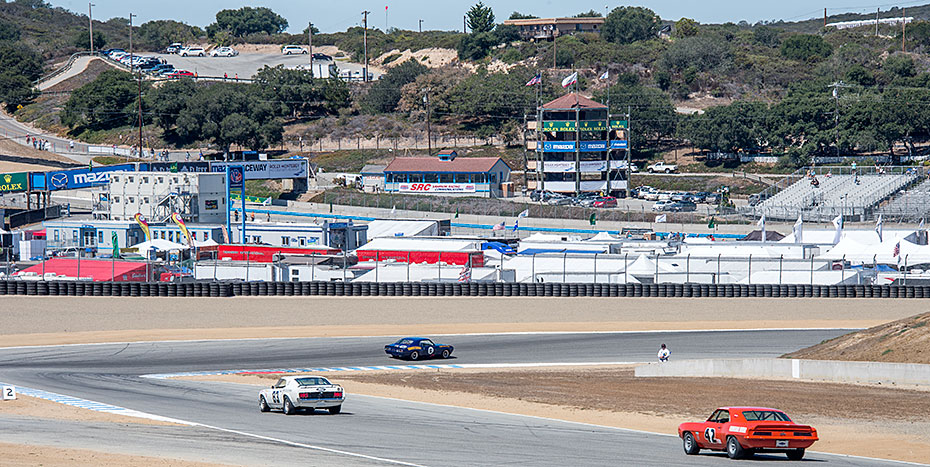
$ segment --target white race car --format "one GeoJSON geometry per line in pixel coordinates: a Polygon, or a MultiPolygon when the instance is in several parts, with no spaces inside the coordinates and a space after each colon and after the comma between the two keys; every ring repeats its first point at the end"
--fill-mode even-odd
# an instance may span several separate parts
{"type": "Polygon", "coordinates": [[[333,384],[324,377],[314,376],[286,376],[281,378],[269,388],[260,390],[259,402],[260,412],[267,412],[273,409],[281,409],[286,416],[293,414],[300,410],[305,410],[312,413],[317,408],[325,408],[332,414],[339,414],[345,398],[344,390],[341,386],[333,384]]]}

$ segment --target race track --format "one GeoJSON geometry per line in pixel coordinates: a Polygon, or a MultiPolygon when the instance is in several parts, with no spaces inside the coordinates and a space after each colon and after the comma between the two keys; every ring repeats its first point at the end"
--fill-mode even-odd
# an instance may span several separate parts
{"type": "MultiPolygon", "coordinates": [[[[15,424],[15,436],[6,440],[28,442],[29,436],[60,436],[61,444],[91,439],[85,446],[107,446],[135,452],[144,451],[146,440],[173,452],[205,461],[250,464],[272,463],[283,465],[381,465],[395,462],[419,465],[714,465],[726,461],[715,455],[684,457],[677,438],[553,420],[349,394],[342,415],[321,414],[286,417],[278,413],[258,413],[255,387],[231,383],[140,378],[145,374],[211,370],[359,366],[392,364],[380,348],[392,338],[312,338],[298,339],[136,343],[0,349],[0,381],[96,401],[205,425],[191,428],[134,427],[105,435],[101,427],[73,422],[52,424],[28,419],[0,422],[0,430],[8,432],[6,424],[15,424]]],[[[552,334],[518,334],[434,336],[436,341],[455,345],[455,358],[447,363],[561,363],[621,361],[653,361],[658,343],[665,342],[673,350],[673,358],[776,356],[845,333],[840,330],[552,334]]],[[[875,465],[877,461],[811,453],[808,458],[845,466],[875,465]]],[[[783,455],[770,457],[781,463],[783,455]]]]}

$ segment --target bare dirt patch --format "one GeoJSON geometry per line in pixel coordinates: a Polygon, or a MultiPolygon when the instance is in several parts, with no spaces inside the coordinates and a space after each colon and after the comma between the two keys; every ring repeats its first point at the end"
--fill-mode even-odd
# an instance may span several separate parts
{"type": "Polygon", "coordinates": [[[25,415],[30,417],[61,420],[70,420],[91,421],[124,424],[128,423],[149,425],[172,426],[180,426],[176,424],[133,417],[110,414],[66,405],[27,396],[18,395],[16,400],[0,402],[0,416],[9,415],[25,415]]]}
{"type": "Polygon", "coordinates": [[[184,461],[176,459],[161,458],[107,453],[82,449],[69,449],[46,446],[27,445],[0,443],[0,458],[4,467],[34,466],[57,467],[84,466],[111,466],[134,467],[168,466],[191,467],[201,467],[221,465],[205,463],[184,461]]]}
{"type": "Polygon", "coordinates": [[[425,48],[414,52],[409,49],[402,51],[394,49],[381,55],[373,60],[372,63],[388,68],[401,64],[411,59],[429,68],[439,68],[454,62],[458,60],[457,51],[452,49],[438,48],[425,48]],[[388,60],[386,64],[384,60],[388,60]]]}
{"type": "Polygon", "coordinates": [[[929,303],[922,300],[897,300],[894,306],[876,306],[887,301],[859,299],[724,299],[584,298],[455,297],[433,298],[374,297],[247,297],[223,298],[35,297],[7,296],[1,311],[0,346],[47,345],[73,343],[225,338],[303,337],[516,332],[559,332],[791,328],[865,328],[926,311],[929,303]]]}
{"type": "Polygon", "coordinates": [[[854,361],[867,361],[930,364],[930,312],[884,324],[861,331],[850,333],[786,355],[786,357],[808,359],[854,361]]]}

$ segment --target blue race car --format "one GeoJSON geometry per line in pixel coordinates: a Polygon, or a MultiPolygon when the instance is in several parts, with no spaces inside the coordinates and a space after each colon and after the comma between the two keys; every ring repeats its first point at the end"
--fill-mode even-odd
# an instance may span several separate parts
{"type": "Polygon", "coordinates": [[[424,358],[450,358],[453,348],[451,345],[442,345],[433,343],[430,339],[418,337],[405,337],[392,344],[386,345],[384,349],[386,353],[392,357],[407,359],[415,361],[424,358]]]}

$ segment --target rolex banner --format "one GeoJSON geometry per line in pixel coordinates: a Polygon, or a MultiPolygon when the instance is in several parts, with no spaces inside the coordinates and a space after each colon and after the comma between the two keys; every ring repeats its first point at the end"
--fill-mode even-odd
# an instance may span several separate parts
{"type": "Polygon", "coordinates": [[[6,173],[0,174],[0,193],[5,193],[22,192],[28,190],[28,172],[21,172],[19,173],[6,173]]]}
{"type": "MultiPolygon", "coordinates": [[[[544,121],[542,127],[542,131],[551,131],[555,132],[564,131],[575,131],[576,127],[576,121],[544,121]]],[[[577,123],[583,131],[606,131],[608,126],[606,121],[582,121],[577,123]]]]}

